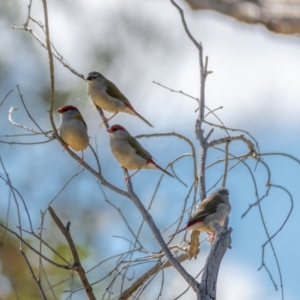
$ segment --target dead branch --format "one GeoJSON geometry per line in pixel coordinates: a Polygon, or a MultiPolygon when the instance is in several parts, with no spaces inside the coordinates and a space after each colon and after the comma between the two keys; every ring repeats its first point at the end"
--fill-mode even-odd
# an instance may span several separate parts
{"type": "Polygon", "coordinates": [[[72,269],[76,271],[78,274],[81,280],[87,294],[90,300],[96,300],[96,298],[93,292],[93,290],[87,278],[84,270],[81,264],[79,256],[74,242],[71,236],[70,230],[70,226],[71,224],[69,221],[66,226],[63,225],[61,221],[56,214],[51,206],[50,207],[49,205],[48,210],[52,218],[64,236],[66,240],[67,241],[73,257],[73,267],[72,269]]]}

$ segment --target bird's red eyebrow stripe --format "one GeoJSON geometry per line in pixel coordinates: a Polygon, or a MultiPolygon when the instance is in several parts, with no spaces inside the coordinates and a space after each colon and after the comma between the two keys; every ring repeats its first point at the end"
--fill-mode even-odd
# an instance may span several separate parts
{"type": "Polygon", "coordinates": [[[77,108],[71,105],[67,105],[69,106],[64,106],[58,109],[57,112],[61,112],[59,113],[65,112],[69,110],[79,110],[77,108]]]}
{"type": "Polygon", "coordinates": [[[114,125],[109,128],[110,129],[113,131],[120,130],[124,130],[125,128],[120,125],[114,125]]]}

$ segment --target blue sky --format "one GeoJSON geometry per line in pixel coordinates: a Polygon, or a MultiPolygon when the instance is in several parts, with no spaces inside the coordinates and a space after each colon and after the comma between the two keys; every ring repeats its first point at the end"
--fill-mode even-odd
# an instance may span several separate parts
{"type": "MultiPolygon", "coordinates": [[[[133,135],[145,133],[176,131],[187,136],[197,145],[193,130],[197,105],[195,101],[162,88],[151,81],[156,81],[175,90],[181,90],[195,97],[199,95],[199,71],[197,51],[186,36],[177,11],[168,1],[136,0],[89,1],[89,6],[83,1],[76,0],[65,6],[49,2],[49,17],[52,41],[58,50],[78,72],[85,75],[92,70],[99,71],[116,84],[125,93],[139,113],[156,126],[154,130],[130,115],[120,114],[113,121],[124,125],[133,135]]],[[[259,25],[250,26],[209,11],[192,12],[186,4],[178,1],[185,12],[187,23],[193,36],[204,45],[204,54],[209,56],[209,69],[214,72],[207,77],[206,92],[206,105],[212,109],[222,106],[217,114],[228,127],[247,130],[258,140],[261,152],[286,152],[299,158],[300,62],[299,39],[292,36],[275,35],[259,25]]],[[[265,271],[256,272],[261,263],[261,246],[267,239],[256,207],[242,220],[241,215],[256,200],[252,182],[245,168],[240,165],[229,174],[227,187],[230,191],[232,207],[230,222],[232,229],[232,249],[227,252],[223,260],[218,281],[218,299],[281,299],[281,292],[275,290],[265,271]]],[[[25,196],[36,228],[39,220],[39,209],[44,209],[66,181],[81,169],[55,141],[50,144],[33,147],[10,146],[2,144],[2,157],[13,181],[25,196]],[[30,170],[30,179],[21,175],[25,170],[30,170]]],[[[7,111],[12,105],[22,108],[15,87],[18,83],[34,116],[44,129],[50,128],[47,116],[47,104],[36,105],[48,87],[47,52],[37,44],[23,46],[31,37],[28,33],[11,29],[11,24],[1,22],[2,40],[6,46],[2,54],[10,70],[1,85],[1,99],[11,89],[15,90],[1,108],[1,135],[20,131],[7,122],[7,111]],[[10,55],[15,48],[19,50],[16,55],[10,55]]],[[[85,171],[72,181],[68,188],[55,202],[59,207],[72,210],[74,216],[88,212],[87,218],[96,226],[95,238],[105,242],[105,246],[95,244],[94,249],[125,249],[129,245],[111,236],[118,235],[129,236],[118,214],[105,202],[93,177],[85,171]]],[[[262,158],[271,165],[272,175],[271,182],[287,187],[294,197],[294,210],[287,224],[274,240],[284,282],[285,299],[298,299],[300,294],[297,280],[294,275],[299,264],[298,215],[299,182],[300,166],[287,158],[271,157],[262,158]]],[[[99,117],[87,96],[85,83],[59,64],[55,62],[57,99],[65,92],[69,94],[67,102],[79,107],[88,125],[92,145],[97,144],[100,158],[105,176],[119,187],[124,188],[122,172],[109,151],[107,135],[103,128],[99,128],[99,117]]],[[[165,178],[151,211],[161,230],[177,219],[187,189],[170,178],[165,178]]],[[[184,143],[173,138],[161,139],[142,139],[141,142],[157,160],[159,165],[166,166],[169,160],[190,151],[184,143]]],[[[289,200],[283,192],[273,189],[267,199],[262,202],[263,212],[271,234],[279,228],[289,210],[289,200]]],[[[159,172],[142,171],[133,178],[135,189],[143,202],[147,203],[160,176],[159,172]]],[[[121,207],[134,227],[140,220],[138,213],[128,200],[106,191],[109,198],[121,207]]],[[[191,182],[192,160],[186,159],[174,166],[184,181],[191,182]]],[[[183,264],[193,274],[198,272],[204,262],[209,246],[204,244],[199,260],[183,264]]],[[[24,24],[28,7],[18,0],[19,13],[12,14],[12,24],[17,25],[24,24]]],[[[267,172],[259,165],[254,173],[258,182],[260,197],[265,189],[267,172]]],[[[179,287],[178,294],[184,289],[185,283],[179,275],[172,272],[171,293],[179,287]]],[[[267,247],[267,263],[277,284],[279,280],[273,255],[267,247]]],[[[221,174],[221,167],[207,171],[207,187],[210,188],[221,174]]],[[[21,108],[14,115],[18,121],[33,127],[21,108]]],[[[34,2],[33,13],[38,20],[43,20],[40,4],[34,2]]],[[[231,151],[236,154],[246,151],[240,143],[232,144],[231,151]]],[[[208,158],[209,163],[223,155],[219,152],[210,150],[208,158]]],[[[85,154],[88,163],[96,165],[88,149],[85,154]]],[[[216,130],[210,138],[224,137],[224,132],[216,130]]],[[[146,243],[157,249],[156,241],[144,239],[146,243]]],[[[86,263],[92,265],[97,253],[91,253],[91,259],[86,263]]],[[[175,296],[166,291],[165,298],[175,296]]],[[[254,171],[255,161],[249,163],[254,171]]],[[[55,122],[59,125],[59,118],[55,115],[55,122]]],[[[72,226],[80,228],[73,220],[72,226]]]]}

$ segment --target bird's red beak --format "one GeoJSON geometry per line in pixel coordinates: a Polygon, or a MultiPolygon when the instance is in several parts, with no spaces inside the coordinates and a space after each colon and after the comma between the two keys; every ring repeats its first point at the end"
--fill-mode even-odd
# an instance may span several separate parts
{"type": "Polygon", "coordinates": [[[111,127],[107,129],[107,131],[108,133],[112,133],[113,132],[111,128],[111,127]]]}
{"type": "Polygon", "coordinates": [[[57,111],[58,113],[62,113],[63,112],[62,108],[61,108],[57,109],[57,111]]]}

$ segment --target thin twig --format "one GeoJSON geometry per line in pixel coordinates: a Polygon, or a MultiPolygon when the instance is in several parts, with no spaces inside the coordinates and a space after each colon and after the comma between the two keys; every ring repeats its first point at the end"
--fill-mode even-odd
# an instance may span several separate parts
{"type": "Polygon", "coordinates": [[[226,142],[225,147],[225,160],[224,169],[223,178],[222,187],[226,187],[226,182],[228,171],[228,158],[229,146],[230,142],[226,142]]]}
{"type": "Polygon", "coordinates": [[[8,97],[14,90],[10,90],[5,96],[1,102],[0,105],[0,108],[4,102],[8,97]]]}
{"type": "Polygon", "coordinates": [[[43,4],[44,17],[45,21],[45,29],[46,43],[48,55],[49,62],[50,80],[50,88],[51,86],[50,93],[50,98],[49,115],[49,119],[53,130],[55,134],[57,134],[57,130],[54,121],[53,116],[53,112],[55,92],[54,68],[53,57],[51,46],[49,25],[48,18],[47,0],[42,0],[43,4]]]}
{"type": "Polygon", "coordinates": [[[12,106],[9,110],[8,118],[9,120],[14,126],[19,127],[28,131],[32,132],[36,134],[39,134],[40,132],[34,130],[34,129],[27,127],[24,125],[17,123],[14,121],[13,121],[12,117],[12,113],[17,110],[19,109],[14,107],[13,108],[12,106]]]}
{"type": "Polygon", "coordinates": [[[30,271],[31,276],[36,283],[40,292],[42,296],[42,298],[46,300],[47,299],[44,291],[41,284],[41,281],[37,279],[37,278],[34,273],[30,263],[24,251],[22,250],[21,249],[21,253],[25,260],[28,267],[30,271]]]}
{"type": "Polygon", "coordinates": [[[38,251],[34,248],[24,239],[18,234],[14,231],[9,228],[1,223],[0,222],[0,227],[4,228],[6,230],[16,237],[18,238],[18,240],[24,244],[31,250],[36,254],[40,256],[45,260],[51,264],[57,267],[65,269],[70,270],[73,268],[71,265],[65,265],[59,264],[51,260],[38,251]]]}
{"type": "Polygon", "coordinates": [[[22,95],[20,91],[19,85],[17,85],[18,92],[22,103],[25,109],[27,114],[32,121],[38,128],[40,131],[40,133],[42,133],[47,137],[49,138],[46,133],[47,132],[44,132],[35,120],[31,115],[25,103],[22,95]]]}

